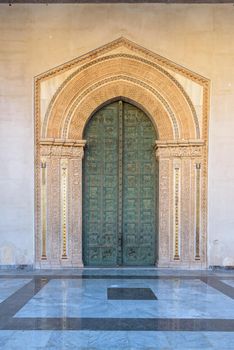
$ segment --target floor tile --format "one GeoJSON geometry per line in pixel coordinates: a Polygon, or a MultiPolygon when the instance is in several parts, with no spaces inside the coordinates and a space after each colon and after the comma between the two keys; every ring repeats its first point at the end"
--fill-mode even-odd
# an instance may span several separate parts
{"type": "Polygon", "coordinates": [[[53,331],[51,335],[47,344],[48,347],[54,347],[58,348],[65,347],[72,349],[75,347],[84,347],[82,348],[88,347],[89,337],[89,331],[53,331]]]}
{"type": "Polygon", "coordinates": [[[151,269],[128,269],[97,269],[46,271],[42,285],[40,280],[43,275],[41,271],[19,273],[15,275],[11,272],[8,277],[0,271],[0,301],[5,301],[0,304],[0,349],[9,350],[45,349],[50,350],[70,349],[85,350],[188,350],[200,349],[205,350],[234,350],[234,329],[233,325],[234,315],[234,304],[231,295],[225,295],[221,288],[224,283],[233,288],[234,273],[203,271],[182,271],[151,269]],[[108,299],[108,289],[119,289],[132,292],[129,296],[133,300],[113,299],[108,299]],[[133,292],[140,288],[142,290],[152,290],[159,300],[137,300],[133,292]],[[213,285],[205,282],[207,275],[212,282],[221,281],[220,290],[213,285]],[[9,314],[6,313],[9,305],[9,314]],[[212,328],[213,331],[206,331],[212,328]]]}
{"type": "Polygon", "coordinates": [[[234,329],[233,332],[204,332],[205,335],[214,348],[217,349],[233,350],[234,348],[234,329]]]}
{"type": "Polygon", "coordinates": [[[227,279],[225,280],[225,279],[221,281],[228,285],[234,288],[234,279],[227,279]]]}
{"type": "Polygon", "coordinates": [[[4,347],[9,340],[10,340],[12,336],[15,331],[11,331],[7,330],[8,331],[0,331],[0,349],[4,349],[4,347]]]}
{"type": "Polygon", "coordinates": [[[4,350],[10,348],[15,349],[19,349],[30,350],[36,348],[44,347],[45,348],[47,344],[50,337],[51,332],[49,331],[14,331],[10,336],[8,340],[5,344],[5,346],[4,350]]]}
{"type": "Polygon", "coordinates": [[[111,332],[113,331],[105,332],[101,331],[101,332],[94,331],[90,331],[90,336],[88,346],[89,348],[106,349],[110,350],[111,349],[119,349],[124,350],[129,347],[128,333],[119,331],[120,332],[111,332]]]}
{"type": "Polygon", "coordinates": [[[18,290],[18,289],[22,288],[25,284],[29,283],[31,279],[21,279],[3,278],[5,279],[0,278],[0,303],[3,301],[18,290]]]}
{"type": "Polygon", "coordinates": [[[165,332],[165,334],[169,343],[171,347],[176,350],[189,349],[204,349],[204,348],[208,349],[212,349],[212,345],[209,341],[209,340],[205,335],[204,333],[200,332],[165,332]]]}
{"type": "Polygon", "coordinates": [[[164,332],[144,332],[146,331],[139,332],[131,331],[133,332],[128,332],[128,337],[130,344],[131,347],[138,349],[145,348],[151,348],[166,349],[170,348],[170,344],[164,332]]]}
{"type": "Polygon", "coordinates": [[[199,280],[181,280],[176,279],[164,280],[148,280],[147,278],[143,280],[123,281],[118,279],[114,280],[103,279],[101,280],[95,279],[82,281],[72,280],[52,280],[33,298],[17,313],[16,317],[119,317],[130,318],[139,317],[139,311],[142,318],[176,318],[179,312],[180,318],[232,318],[234,314],[234,304],[232,299],[215,290],[199,280]],[[142,288],[150,288],[158,298],[157,302],[149,300],[107,300],[107,288],[136,288],[137,283],[142,288]]]}

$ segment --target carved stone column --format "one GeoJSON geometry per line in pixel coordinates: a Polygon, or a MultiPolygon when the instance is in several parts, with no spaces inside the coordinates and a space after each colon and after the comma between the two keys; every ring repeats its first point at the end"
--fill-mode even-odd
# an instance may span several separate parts
{"type": "Polygon", "coordinates": [[[204,194],[200,183],[201,179],[200,170],[202,166],[204,143],[202,140],[190,140],[186,141],[169,141],[165,142],[159,141],[156,142],[156,157],[159,164],[159,220],[158,225],[159,229],[158,236],[158,248],[159,252],[158,267],[205,267],[206,259],[206,253],[200,248],[203,246],[201,241],[204,240],[204,232],[202,232],[201,218],[203,209],[201,205],[202,197],[204,194]]]}
{"type": "Polygon", "coordinates": [[[39,212],[37,230],[37,266],[50,267],[83,267],[82,258],[82,164],[84,141],[44,139],[40,143],[41,165],[40,192],[40,200],[36,203],[40,203],[38,210],[39,212]]]}
{"type": "Polygon", "coordinates": [[[85,143],[82,145],[73,149],[73,153],[70,162],[70,174],[71,172],[70,181],[70,195],[69,202],[70,214],[69,219],[71,224],[70,228],[71,232],[71,249],[72,247],[71,256],[71,262],[73,267],[83,267],[82,254],[82,160],[84,152],[83,148],[85,143]]]}

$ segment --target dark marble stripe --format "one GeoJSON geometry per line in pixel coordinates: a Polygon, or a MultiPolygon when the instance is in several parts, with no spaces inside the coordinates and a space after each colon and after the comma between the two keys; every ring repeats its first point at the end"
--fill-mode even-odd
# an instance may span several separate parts
{"type": "Polygon", "coordinates": [[[178,275],[159,275],[161,276],[155,275],[148,275],[150,276],[144,275],[91,275],[87,275],[83,274],[85,275],[13,275],[0,275],[0,279],[2,278],[7,279],[22,278],[37,279],[46,278],[47,280],[58,279],[140,279],[144,280],[148,279],[155,280],[161,279],[165,280],[176,279],[183,279],[187,280],[200,279],[202,278],[202,275],[196,276],[182,275],[176,276],[178,275]]]}
{"type": "Polygon", "coordinates": [[[19,289],[2,302],[0,304],[0,328],[6,325],[10,322],[12,318],[24,305],[48,283],[48,279],[44,278],[39,278],[41,279],[34,279],[19,289]]]}
{"type": "Polygon", "coordinates": [[[234,299],[234,288],[226,284],[219,279],[215,277],[203,277],[199,279],[211,287],[217,290],[223,294],[233,299],[234,299]]]}
{"type": "Polygon", "coordinates": [[[233,332],[234,328],[234,320],[224,319],[174,319],[148,318],[12,318],[10,322],[6,325],[1,326],[1,330],[76,330],[121,331],[196,331],[218,331],[233,332]]]}

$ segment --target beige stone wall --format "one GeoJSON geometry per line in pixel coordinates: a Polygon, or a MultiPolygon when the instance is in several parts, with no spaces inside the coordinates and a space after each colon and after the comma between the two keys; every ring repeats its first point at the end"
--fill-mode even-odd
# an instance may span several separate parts
{"type": "Polygon", "coordinates": [[[234,227],[233,211],[234,185],[234,133],[234,6],[228,5],[120,5],[14,5],[10,7],[6,5],[0,5],[0,119],[1,200],[0,219],[0,264],[32,264],[34,260],[34,158],[33,145],[34,141],[33,108],[33,77],[43,72],[113,40],[122,35],[155,52],[210,79],[211,83],[211,102],[209,148],[209,181],[208,256],[210,265],[234,265],[234,227]]]}

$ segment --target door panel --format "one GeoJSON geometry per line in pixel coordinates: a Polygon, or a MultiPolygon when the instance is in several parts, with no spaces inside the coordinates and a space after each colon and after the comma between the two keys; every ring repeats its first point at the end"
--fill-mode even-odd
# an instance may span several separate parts
{"type": "Polygon", "coordinates": [[[147,116],[140,110],[134,106],[120,101],[111,104],[98,111],[91,119],[85,131],[85,138],[87,142],[84,160],[83,189],[83,258],[86,265],[98,266],[125,265],[153,265],[155,261],[155,199],[156,195],[155,160],[153,148],[156,136],[152,124],[147,116]]]}
{"type": "Polygon", "coordinates": [[[83,257],[85,265],[100,265],[104,266],[112,265],[116,265],[117,257],[117,218],[118,188],[118,103],[114,103],[100,110],[91,120],[86,128],[85,137],[87,140],[87,146],[85,150],[84,162],[83,191],[83,250],[84,252],[83,257]]]}
{"type": "Polygon", "coordinates": [[[123,160],[123,176],[124,180],[123,193],[123,265],[153,265],[155,262],[155,165],[154,154],[155,132],[149,118],[140,110],[129,104],[124,104],[124,116],[123,127],[124,131],[123,160]]]}

